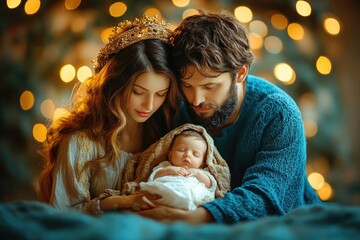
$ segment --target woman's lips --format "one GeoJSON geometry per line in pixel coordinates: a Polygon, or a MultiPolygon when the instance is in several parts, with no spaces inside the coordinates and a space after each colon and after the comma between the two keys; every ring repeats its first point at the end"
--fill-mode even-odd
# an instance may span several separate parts
{"type": "Polygon", "coordinates": [[[139,116],[142,117],[148,117],[150,114],[150,112],[146,112],[136,111],[139,116]]]}

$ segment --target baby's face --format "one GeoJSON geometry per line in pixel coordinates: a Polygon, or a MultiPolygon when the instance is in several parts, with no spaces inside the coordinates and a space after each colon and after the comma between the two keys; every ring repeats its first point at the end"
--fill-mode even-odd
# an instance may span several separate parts
{"type": "Polygon", "coordinates": [[[177,136],[169,152],[169,159],[174,166],[178,166],[183,167],[187,169],[190,168],[199,168],[203,167],[207,147],[206,143],[202,140],[196,137],[192,136],[183,136],[179,135],[181,136],[177,136]]]}

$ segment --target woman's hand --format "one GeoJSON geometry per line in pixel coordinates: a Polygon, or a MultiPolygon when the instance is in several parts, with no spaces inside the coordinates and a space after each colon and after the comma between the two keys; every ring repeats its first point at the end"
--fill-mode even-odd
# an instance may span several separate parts
{"type": "Polygon", "coordinates": [[[161,196],[148,193],[144,192],[138,192],[131,195],[125,196],[111,196],[101,200],[100,204],[101,210],[105,211],[112,210],[128,210],[137,211],[150,209],[155,207],[155,204],[150,201],[152,200],[156,200],[161,198],[161,196]]]}
{"type": "Polygon", "coordinates": [[[156,195],[152,194],[148,194],[148,193],[143,192],[141,193],[137,193],[128,196],[128,200],[131,206],[131,210],[134,211],[138,211],[147,210],[156,207],[154,203],[151,202],[151,200],[156,200],[161,198],[161,196],[156,195]]]}

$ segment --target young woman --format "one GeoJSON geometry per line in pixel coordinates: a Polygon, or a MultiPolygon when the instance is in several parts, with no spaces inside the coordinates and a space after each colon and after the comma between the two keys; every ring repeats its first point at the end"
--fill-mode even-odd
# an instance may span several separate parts
{"type": "Polygon", "coordinates": [[[169,58],[171,32],[164,21],[159,22],[156,18],[145,17],[132,22],[126,21],[119,24],[114,33],[109,39],[109,43],[100,51],[95,68],[95,74],[81,85],[73,98],[73,102],[68,114],[56,121],[49,127],[47,140],[41,149],[41,153],[45,161],[45,166],[39,177],[40,193],[40,200],[47,202],[61,209],[73,207],[90,214],[98,214],[104,211],[114,209],[131,209],[134,203],[146,209],[152,206],[144,195],[126,196],[114,196],[103,199],[99,197],[105,189],[114,189],[121,190],[120,181],[124,167],[128,158],[133,154],[143,150],[162,136],[170,129],[172,115],[176,109],[178,98],[175,78],[171,70],[169,58]]]}

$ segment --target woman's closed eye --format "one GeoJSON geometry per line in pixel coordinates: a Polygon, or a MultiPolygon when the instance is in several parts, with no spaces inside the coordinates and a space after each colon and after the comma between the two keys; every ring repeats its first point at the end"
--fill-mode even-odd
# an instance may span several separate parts
{"type": "Polygon", "coordinates": [[[136,95],[140,95],[144,94],[144,91],[140,91],[140,90],[133,89],[133,93],[136,95]]]}
{"type": "Polygon", "coordinates": [[[167,91],[164,91],[156,93],[159,97],[165,97],[167,95],[167,91]]]}

